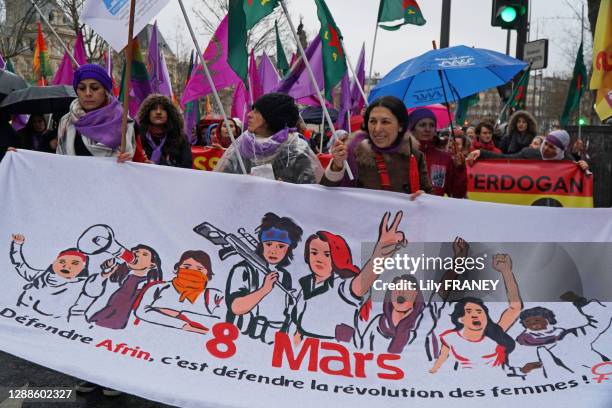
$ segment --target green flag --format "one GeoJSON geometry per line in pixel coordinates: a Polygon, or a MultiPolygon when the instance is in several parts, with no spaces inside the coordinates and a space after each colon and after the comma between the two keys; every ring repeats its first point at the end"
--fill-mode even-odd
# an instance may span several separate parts
{"type": "Polygon", "coordinates": [[[583,44],[581,41],[576,59],[573,74],[568,93],[563,113],[560,122],[561,127],[565,127],[568,125],[572,112],[578,108],[581,98],[585,91],[587,74],[586,68],[583,57],[583,44]]]}
{"type": "Polygon", "coordinates": [[[403,22],[396,25],[390,26],[380,25],[381,28],[390,31],[395,31],[405,24],[422,25],[426,23],[419,6],[415,0],[381,0],[379,8],[378,23],[386,22],[390,22],[403,19],[403,22]]]}
{"type": "Polygon", "coordinates": [[[272,13],[278,4],[278,0],[244,0],[244,9],[246,17],[246,29],[249,30],[254,27],[257,23],[267,16],[272,13]]]}
{"type": "Polygon", "coordinates": [[[10,59],[8,57],[5,62],[6,62],[5,69],[6,70],[12,73],[15,73],[14,67],[10,59]]]}
{"type": "Polygon", "coordinates": [[[342,35],[333,18],[324,0],[315,0],[318,17],[321,23],[321,28],[319,33],[322,43],[322,49],[325,89],[325,95],[327,100],[332,101],[332,91],[335,86],[339,84],[345,74],[347,69],[345,52],[342,45],[342,35]]]}
{"type": "Polygon", "coordinates": [[[275,22],[276,45],[277,53],[276,51],[277,68],[280,74],[284,77],[288,73],[290,68],[281,41],[277,22],[275,22]]]}
{"type": "Polygon", "coordinates": [[[455,116],[455,122],[460,126],[462,126],[466,118],[469,107],[477,104],[480,100],[479,93],[477,93],[462,99],[461,99],[457,105],[455,116]]]}
{"type": "Polygon", "coordinates": [[[515,109],[521,110],[525,109],[530,72],[530,69],[528,69],[517,83],[511,97],[509,104],[509,109],[515,108],[515,109]]]}
{"type": "Polygon", "coordinates": [[[248,82],[248,63],[247,40],[247,32],[252,28],[260,21],[274,11],[275,8],[278,4],[278,0],[229,0],[228,15],[228,64],[246,85],[248,82]]]}
{"type": "Polygon", "coordinates": [[[246,45],[247,39],[246,16],[244,10],[244,3],[248,0],[229,0],[228,19],[228,63],[233,70],[245,84],[248,82],[248,55],[246,45]]]}

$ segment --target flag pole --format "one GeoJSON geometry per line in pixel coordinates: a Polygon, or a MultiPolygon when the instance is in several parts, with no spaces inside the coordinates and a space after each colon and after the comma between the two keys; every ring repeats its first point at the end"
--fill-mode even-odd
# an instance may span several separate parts
{"type": "MultiPolygon", "coordinates": [[[[348,128],[347,130],[350,135],[351,132],[351,122],[350,124],[351,118],[351,111],[349,110],[348,109],[346,113],[347,117],[347,122],[348,128]]],[[[367,106],[367,101],[366,104],[367,106]]]]}
{"type": "MultiPolygon", "coordinates": [[[[509,106],[513,99],[511,97],[506,103],[503,108],[498,117],[495,123],[495,128],[497,129],[501,123],[501,119],[505,112],[509,106]]],[[[524,76],[528,74],[531,68],[531,61],[524,71],[523,76],[522,75],[518,82],[520,83],[524,78],[524,76]]]]}
{"type": "MultiPolygon", "coordinates": [[[[317,96],[323,110],[325,118],[333,134],[335,131],[334,125],[322,95],[320,91],[311,66],[303,47],[300,42],[294,25],[290,17],[284,0],[279,0],[285,16],[291,29],[292,33],[297,45],[298,50],[302,58],[311,81],[317,91],[317,96]]],[[[354,179],[351,169],[346,160],[345,159],[344,166],[350,179],[354,179]]]]}
{"type": "Polygon", "coordinates": [[[112,51],[111,47],[109,43],[106,44],[108,45],[107,52],[108,52],[106,64],[107,64],[107,71],[108,75],[112,78],[112,59],[111,55],[112,51]]]}
{"type": "Polygon", "coordinates": [[[128,42],[126,51],[127,53],[126,58],[125,73],[123,88],[123,107],[121,144],[120,151],[121,153],[125,152],[128,116],[129,104],[129,92],[132,70],[131,71],[133,48],[133,34],[135,10],[135,0],[130,0],[130,10],[128,30],[128,42]]]}
{"type": "Polygon", "coordinates": [[[362,97],[363,97],[365,104],[366,108],[368,105],[368,100],[363,88],[360,83],[352,64],[351,59],[350,61],[349,55],[346,51],[346,47],[344,46],[344,42],[342,38],[341,40],[341,45],[342,47],[345,51],[345,53],[347,64],[349,68],[362,97]]]}
{"type": "Polygon", "coordinates": [[[198,54],[201,58],[203,69],[214,96],[215,101],[223,117],[224,124],[226,127],[232,143],[236,150],[239,165],[243,174],[247,174],[247,172],[235,139],[233,132],[230,127],[227,115],[218,93],[216,87],[212,78],[205,59],[194,32],[182,0],[178,0],[181,10],[187,26],[190,32],[191,37],[198,54]]]}
{"type": "Polygon", "coordinates": [[[375,31],[373,43],[371,58],[371,62],[370,66],[369,75],[370,81],[372,81],[372,75],[374,62],[374,58],[376,46],[378,29],[379,29],[378,24],[378,17],[377,19],[376,27],[375,31]]]}
{"type": "MultiPolygon", "coordinates": [[[[578,140],[581,140],[582,138],[581,130],[582,126],[581,113],[582,115],[581,99],[579,96],[578,101],[578,140]]],[[[584,4],[582,5],[581,24],[581,46],[583,45],[584,37],[584,4]]]]}
{"type": "Polygon", "coordinates": [[[30,1],[42,19],[45,23],[50,29],[73,63],[78,67],[80,67],[80,65],[76,60],[70,51],[49,22],[47,18],[37,5],[34,0],[30,0],[30,1]]]}

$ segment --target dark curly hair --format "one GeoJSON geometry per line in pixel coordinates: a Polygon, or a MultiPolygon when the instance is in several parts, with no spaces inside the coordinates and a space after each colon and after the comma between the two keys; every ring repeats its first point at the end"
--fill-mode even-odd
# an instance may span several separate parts
{"type": "Polygon", "coordinates": [[[557,323],[556,317],[553,311],[549,309],[542,307],[535,307],[529,309],[523,310],[520,314],[519,319],[521,324],[526,327],[525,323],[524,323],[527,318],[531,317],[535,317],[537,316],[542,317],[547,320],[549,324],[553,325],[557,323]]]}
{"type": "MultiPolygon", "coordinates": [[[[166,111],[168,118],[165,127],[167,138],[162,151],[162,156],[169,156],[172,158],[180,158],[182,149],[187,142],[184,133],[184,123],[183,116],[169,98],[160,94],[151,94],[142,102],[137,116],[141,137],[145,136],[151,123],[149,117],[150,112],[160,105],[166,111]]],[[[145,142],[142,147],[146,146],[145,142]]]]}

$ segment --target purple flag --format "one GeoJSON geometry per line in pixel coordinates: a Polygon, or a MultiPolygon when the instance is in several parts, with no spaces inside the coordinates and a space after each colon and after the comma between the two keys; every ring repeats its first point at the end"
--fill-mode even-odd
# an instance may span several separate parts
{"type": "Polygon", "coordinates": [[[263,91],[262,82],[259,74],[257,68],[253,50],[251,50],[249,65],[248,70],[248,79],[250,90],[250,99],[252,105],[257,99],[263,95],[263,91]]]}
{"type": "MultiPolygon", "coordinates": [[[[296,99],[296,103],[300,105],[315,106],[321,106],[320,103],[318,96],[312,95],[310,96],[296,99]]],[[[329,101],[325,100],[326,107],[330,108],[332,105],[329,101]]]]}
{"type": "Polygon", "coordinates": [[[351,90],[349,77],[347,71],[344,76],[341,82],[341,93],[342,93],[340,101],[339,114],[337,122],[340,129],[347,130],[350,134],[350,121],[347,117],[347,114],[350,114],[351,106],[351,90]]]}
{"type": "Polygon", "coordinates": [[[17,115],[13,115],[12,118],[11,124],[15,131],[18,131],[24,128],[29,120],[29,115],[24,115],[21,114],[17,115]]]}
{"type": "MultiPolygon", "coordinates": [[[[184,112],[185,134],[192,145],[194,145],[197,141],[196,132],[194,131],[198,125],[199,119],[199,101],[195,100],[186,104],[184,108],[184,112]]],[[[192,76],[195,75],[194,66],[194,53],[192,49],[190,60],[188,74],[187,83],[192,76]]]]}
{"type": "Polygon", "coordinates": [[[0,69],[5,69],[6,64],[1,54],[0,55],[0,69]]]}
{"type": "MultiPolygon", "coordinates": [[[[231,86],[238,83],[240,79],[227,63],[227,53],[228,49],[227,45],[228,35],[228,20],[226,16],[221,22],[215,33],[211,39],[204,54],[205,61],[206,60],[214,83],[217,88],[223,88],[231,86]]],[[[211,87],[206,78],[202,66],[199,64],[195,71],[196,75],[192,76],[185,89],[181,99],[181,105],[183,106],[188,102],[203,97],[212,92],[211,87]]]]}
{"type": "Polygon", "coordinates": [[[75,44],[73,50],[73,55],[75,59],[79,65],[84,65],[88,63],[82,34],[79,30],[75,44]]]}
{"type": "MultiPolygon", "coordinates": [[[[365,105],[365,102],[361,93],[354,78],[351,84],[351,111],[353,115],[360,115],[362,109],[365,105]]],[[[356,68],[356,73],[357,79],[363,88],[365,84],[365,44],[363,44],[356,68]]]]}
{"type": "Polygon", "coordinates": [[[152,91],[163,95],[171,99],[173,99],[171,85],[165,59],[159,48],[157,23],[155,22],[153,27],[149,45],[147,60],[147,64],[150,77],[152,91]]]}
{"type": "Polygon", "coordinates": [[[53,78],[52,83],[54,85],[72,85],[74,74],[74,69],[70,58],[67,52],[64,52],[64,54],[60,64],[53,78]]]}
{"type": "Polygon", "coordinates": [[[243,125],[246,129],[247,125],[246,117],[247,111],[247,102],[249,98],[247,91],[243,82],[239,81],[235,88],[231,110],[231,116],[238,118],[243,121],[243,125]]]}
{"type": "MultiPolygon", "coordinates": [[[[52,85],[72,85],[75,68],[70,57],[67,52],[65,52],[61,61],[60,65],[57,70],[52,81],[52,85]]],[[[87,64],[87,60],[84,45],[82,34],[79,32],[73,48],[73,56],[79,65],[83,65],[87,64]]]]}
{"type": "Polygon", "coordinates": [[[283,79],[275,91],[288,94],[297,99],[308,97],[314,95],[316,96],[324,87],[324,79],[322,53],[321,38],[317,34],[305,52],[306,56],[312,67],[318,88],[314,87],[310,79],[309,75],[301,58],[297,59],[287,76],[283,79]]]}
{"type": "Polygon", "coordinates": [[[259,75],[261,79],[263,94],[269,93],[279,85],[280,79],[277,71],[274,65],[265,52],[264,52],[261,58],[259,69],[259,75]]]}

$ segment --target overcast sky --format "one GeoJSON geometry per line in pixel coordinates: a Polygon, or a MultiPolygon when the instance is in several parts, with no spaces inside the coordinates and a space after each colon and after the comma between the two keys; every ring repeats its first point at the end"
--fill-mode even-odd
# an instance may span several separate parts
{"type": "MultiPolygon", "coordinates": [[[[580,34],[580,22],[568,4],[578,11],[583,0],[531,0],[531,30],[530,39],[549,38],[549,68],[544,75],[561,74],[571,75],[580,34]]],[[[406,60],[419,55],[431,49],[433,39],[439,44],[441,11],[442,0],[419,0],[419,4],[427,23],[423,26],[407,25],[394,32],[379,30],[374,66],[374,70],[384,75],[396,66],[406,60]]],[[[452,0],[450,45],[465,45],[505,52],[506,46],[506,31],[490,25],[492,0],[452,0]]],[[[326,2],[343,34],[347,51],[352,60],[356,62],[361,46],[365,41],[366,49],[366,70],[369,70],[371,51],[379,0],[327,0],[326,2]]],[[[175,38],[190,39],[185,25],[177,2],[172,1],[158,16],[159,27],[172,47],[175,38]]],[[[319,28],[315,3],[311,0],[291,0],[290,11],[296,21],[302,15],[308,34],[314,34],[319,28]]],[[[204,0],[183,0],[190,16],[194,20],[193,7],[204,0]]],[[[516,34],[513,30],[512,35],[511,55],[514,55],[516,34]]],[[[204,49],[208,39],[201,35],[200,39],[204,49]]],[[[294,44],[285,44],[286,49],[295,49],[294,44]]],[[[589,53],[585,46],[585,53],[589,53]]]]}

